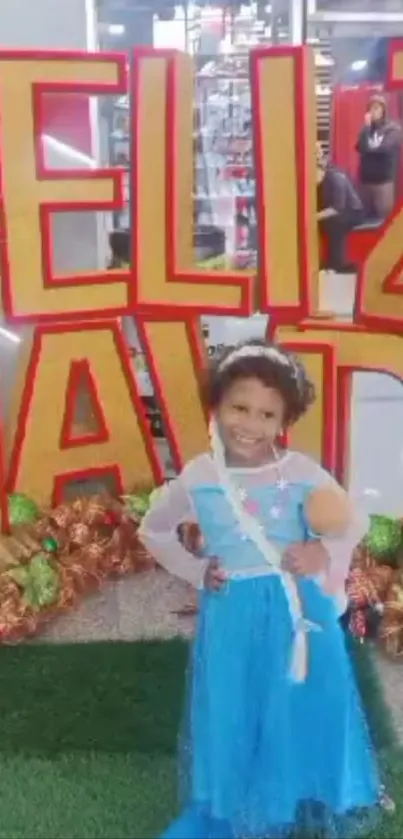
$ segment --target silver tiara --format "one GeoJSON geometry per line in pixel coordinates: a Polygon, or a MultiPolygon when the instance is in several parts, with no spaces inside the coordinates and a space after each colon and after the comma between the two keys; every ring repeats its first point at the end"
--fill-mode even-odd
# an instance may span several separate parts
{"type": "Polygon", "coordinates": [[[289,367],[293,366],[291,359],[275,347],[265,347],[250,345],[245,345],[235,349],[225,357],[218,367],[220,371],[239,359],[245,358],[262,357],[277,361],[279,363],[289,367]]]}
{"type": "Polygon", "coordinates": [[[244,358],[256,358],[261,357],[278,362],[284,366],[289,368],[296,380],[298,387],[300,383],[299,368],[292,358],[284,353],[276,347],[268,347],[249,345],[245,345],[235,349],[227,355],[219,365],[218,370],[221,372],[238,360],[244,358]]]}

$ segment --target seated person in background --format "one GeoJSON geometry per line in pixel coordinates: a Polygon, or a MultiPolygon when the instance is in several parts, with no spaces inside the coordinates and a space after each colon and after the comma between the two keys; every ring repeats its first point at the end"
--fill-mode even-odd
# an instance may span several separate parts
{"type": "Polygon", "coordinates": [[[111,255],[108,267],[109,270],[118,269],[129,264],[130,262],[130,236],[128,230],[114,230],[109,235],[109,243],[111,255]]]}
{"type": "Polygon", "coordinates": [[[359,173],[358,177],[366,218],[375,218],[383,220],[391,213],[395,200],[395,183],[402,140],[402,132],[399,124],[388,119],[385,98],[379,94],[375,94],[370,99],[363,127],[358,137],[356,148],[359,155],[359,173]]]}
{"type": "Polygon", "coordinates": [[[346,242],[349,231],[363,221],[363,207],[359,197],[347,175],[340,170],[326,163],[323,155],[317,154],[317,217],[320,231],[324,231],[327,235],[328,241],[328,258],[325,266],[339,273],[352,273],[356,268],[346,262],[346,242]]]}

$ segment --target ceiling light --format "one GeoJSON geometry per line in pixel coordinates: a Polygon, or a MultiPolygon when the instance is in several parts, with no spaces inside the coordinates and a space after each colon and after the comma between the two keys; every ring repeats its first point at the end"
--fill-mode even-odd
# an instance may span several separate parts
{"type": "Polygon", "coordinates": [[[20,344],[21,340],[20,336],[15,333],[14,333],[9,330],[2,327],[0,327],[0,337],[6,338],[8,340],[16,344],[20,344]]]}
{"type": "Polygon", "coordinates": [[[119,37],[123,36],[125,32],[125,26],[122,24],[110,24],[108,27],[108,31],[110,35],[114,36],[119,37]]]}
{"type": "Polygon", "coordinates": [[[367,61],[365,60],[357,60],[351,63],[351,70],[358,72],[365,69],[367,66],[367,61]]]}

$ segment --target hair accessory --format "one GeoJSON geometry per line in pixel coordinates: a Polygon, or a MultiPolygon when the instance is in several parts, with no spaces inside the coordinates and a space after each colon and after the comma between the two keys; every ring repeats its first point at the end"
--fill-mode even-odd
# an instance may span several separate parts
{"type": "Polygon", "coordinates": [[[258,346],[251,344],[246,344],[234,349],[219,363],[218,371],[221,372],[238,360],[245,358],[257,358],[262,357],[276,362],[290,369],[298,387],[300,390],[300,373],[298,365],[293,358],[274,346],[258,346]]]}
{"type": "Polygon", "coordinates": [[[236,348],[225,357],[219,366],[219,371],[223,370],[233,363],[240,359],[247,358],[263,357],[270,360],[274,360],[283,365],[289,367],[293,367],[294,366],[290,358],[284,353],[276,347],[271,347],[257,346],[249,344],[244,345],[236,348]]]}

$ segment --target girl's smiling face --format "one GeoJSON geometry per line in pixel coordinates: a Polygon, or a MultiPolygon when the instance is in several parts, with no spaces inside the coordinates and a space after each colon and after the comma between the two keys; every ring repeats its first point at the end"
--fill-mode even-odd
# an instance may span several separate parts
{"type": "Polygon", "coordinates": [[[226,453],[228,465],[250,467],[258,466],[273,458],[273,448],[275,440],[281,433],[284,419],[285,407],[284,401],[277,389],[264,386],[258,378],[237,378],[225,391],[216,411],[216,418],[226,453]]]}

